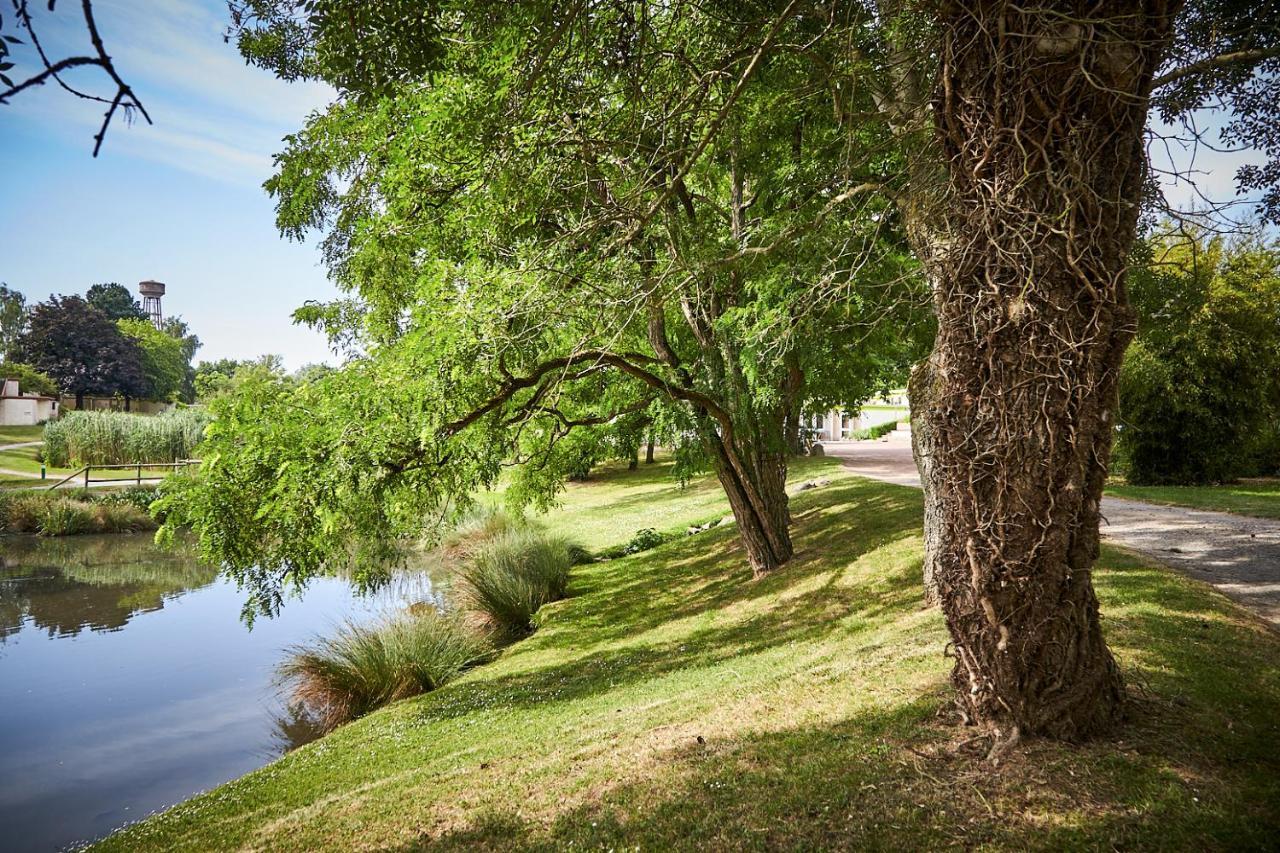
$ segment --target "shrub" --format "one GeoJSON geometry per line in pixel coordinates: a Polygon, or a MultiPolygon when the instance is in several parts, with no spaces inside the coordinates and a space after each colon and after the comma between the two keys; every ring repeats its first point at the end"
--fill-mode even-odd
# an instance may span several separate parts
{"type": "Polygon", "coordinates": [[[36,532],[43,536],[63,536],[83,534],[93,531],[95,522],[92,505],[64,498],[51,500],[44,501],[37,511],[36,522],[36,532]]]}
{"type": "Polygon", "coordinates": [[[1128,284],[1139,319],[1139,334],[1127,352],[1120,376],[1116,462],[1133,484],[1189,484],[1219,482],[1266,471],[1275,465],[1275,428],[1280,410],[1280,290],[1280,247],[1264,245],[1250,239],[1228,245],[1222,239],[1193,234],[1190,238],[1165,236],[1137,246],[1128,284]]]}
{"type": "Polygon", "coordinates": [[[72,492],[24,491],[0,492],[0,533],[35,533],[46,536],[64,536],[94,533],[125,533],[156,529],[157,523],[132,501],[141,499],[118,493],[79,490],[72,492]]]}
{"type": "Polygon", "coordinates": [[[91,519],[94,532],[107,533],[130,533],[157,528],[157,524],[145,511],[127,503],[116,503],[100,502],[93,506],[91,519]]]}
{"type": "Polygon", "coordinates": [[[276,672],[281,683],[289,688],[293,700],[326,732],[391,702],[438,688],[467,668],[485,660],[492,648],[455,619],[432,610],[419,614],[404,614],[380,624],[366,627],[346,622],[332,637],[318,639],[312,646],[296,647],[276,672]]]}
{"type": "Polygon", "coordinates": [[[565,596],[573,560],[571,543],[564,539],[533,528],[510,530],[490,540],[459,568],[457,576],[457,592],[461,606],[477,615],[498,635],[510,638],[525,635],[533,629],[533,617],[542,606],[565,596]]]}
{"type": "Polygon", "coordinates": [[[882,437],[887,434],[896,430],[898,423],[897,421],[890,421],[885,423],[854,431],[852,437],[858,440],[874,440],[882,437]]]}
{"type": "Polygon", "coordinates": [[[183,409],[154,416],[108,411],[75,411],[47,424],[44,431],[44,450],[47,463],[56,467],[137,463],[169,463],[192,457],[211,417],[202,409],[183,409]]]}
{"type": "Polygon", "coordinates": [[[21,393],[39,394],[50,397],[56,397],[60,394],[57,385],[50,377],[27,364],[0,361],[0,379],[5,378],[17,379],[21,393]]]}
{"type": "Polygon", "coordinates": [[[648,528],[639,530],[624,547],[624,554],[634,554],[649,550],[660,545],[665,541],[665,537],[655,529],[648,528]]]}

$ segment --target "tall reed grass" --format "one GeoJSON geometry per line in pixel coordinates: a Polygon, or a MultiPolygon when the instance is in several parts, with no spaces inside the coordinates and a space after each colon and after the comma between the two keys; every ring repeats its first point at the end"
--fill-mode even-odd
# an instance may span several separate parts
{"type": "Polygon", "coordinates": [[[168,463],[191,458],[211,417],[202,409],[184,409],[153,416],[107,411],[73,411],[46,425],[44,432],[44,458],[47,464],[57,467],[141,463],[168,463]]]}
{"type": "Polygon", "coordinates": [[[304,709],[308,717],[326,732],[389,703],[438,688],[469,667],[485,660],[493,650],[488,642],[455,619],[432,610],[420,614],[406,613],[379,624],[368,626],[346,623],[330,637],[317,639],[311,646],[296,647],[276,672],[283,685],[289,688],[293,701],[304,709]]]}

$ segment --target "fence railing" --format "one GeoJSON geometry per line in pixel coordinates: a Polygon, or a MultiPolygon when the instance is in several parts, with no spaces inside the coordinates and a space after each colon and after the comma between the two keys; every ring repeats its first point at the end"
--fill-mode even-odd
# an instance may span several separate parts
{"type": "Polygon", "coordinates": [[[86,465],[49,487],[50,492],[72,481],[78,481],[86,488],[90,488],[92,484],[125,483],[132,482],[140,486],[144,480],[158,479],[150,474],[156,471],[174,471],[201,464],[199,460],[186,459],[170,463],[138,463],[86,465]],[[126,471],[133,471],[133,476],[92,478],[92,471],[126,471]]]}

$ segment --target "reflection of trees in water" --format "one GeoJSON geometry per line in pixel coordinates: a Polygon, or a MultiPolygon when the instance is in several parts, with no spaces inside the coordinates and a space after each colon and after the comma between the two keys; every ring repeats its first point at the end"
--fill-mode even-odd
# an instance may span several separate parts
{"type": "Polygon", "coordinates": [[[291,703],[282,711],[273,714],[272,749],[267,757],[272,759],[289,752],[317,739],[323,735],[323,730],[310,716],[303,707],[291,703]]]}
{"type": "Polygon", "coordinates": [[[103,631],[120,629],[136,613],[161,609],[167,597],[209,585],[216,577],[217,570],[200,564],[189,553],[157,550],[149,536],[115,535],[48,540],[12,536],[4,540],[4,555],[0,559],[0,640],[18,630],[24,618],[53,635],[75,635],[85,628],[103,631]]]}

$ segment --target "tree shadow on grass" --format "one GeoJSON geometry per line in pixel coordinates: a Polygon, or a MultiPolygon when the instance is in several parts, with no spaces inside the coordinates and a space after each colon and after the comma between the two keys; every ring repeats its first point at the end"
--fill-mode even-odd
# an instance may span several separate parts
{"type": "Polygon", "coordinates": [[[592,574],[576,597],[548,610],[537,633],[506,651],[507,664],[518,667],[525,656],[531,663],[508,676],[489,672],[485,678],[451,684],[432,694],[422,708],[422,720],[454,718],[481,709],[536,707],[552,701],[572,701],[680,670],[697,669],[799,643],[817,640],[835,632],[868,633],[921,606],[919,555],[885,557],[883,571],[870,583],[855,583],[844,577],[858,559],[911,537],[918,521],[911,503],[875,494],[876,490],[856,483],[829,492],[807,509],[798,528],[799,557],[762,581],[753,581],[723,554],[730,531],[704,535],[630,559],[592,567],[592,574]],[[855,505],[871,519],[858,537],[848,537],[847,505],[855,505]],[[555,649],[556,665],[539,667],[531,661],[555,649]],[[660,637],[644,636],[661,628],[660,637]],[[674,627],[682,619],[698,620],[674,627]]]}
{"type": "Polygon", "coordinates": [[[873,709],[834,724],[673,743],[646,775],[578,797],[576,803],[538,820],[506,806],[481,808],[467,822],[440,835],[427,835],[400,849],[620,849],[673,850],[804,849],[913,850],[986,847],[1005,849],[1265,849],[1273,846],[1280,823],[1275,807],[1280,759],[1273,753],[1254,753],[1252,772],[1242,774],[1218,744],[1170,744],[1138,734],[1133,739],[1074,747],[1035,741],[1001,768],[944,747],[954,733],[929,723],[937,697],[928,693],[887,708],[873,709]]]}

